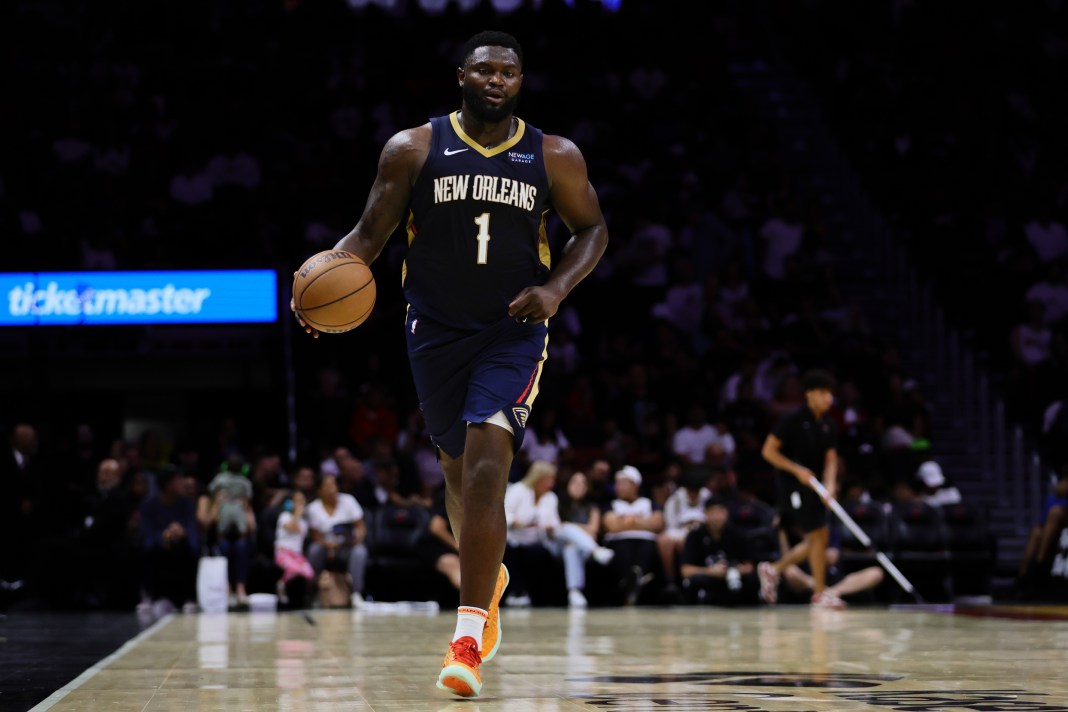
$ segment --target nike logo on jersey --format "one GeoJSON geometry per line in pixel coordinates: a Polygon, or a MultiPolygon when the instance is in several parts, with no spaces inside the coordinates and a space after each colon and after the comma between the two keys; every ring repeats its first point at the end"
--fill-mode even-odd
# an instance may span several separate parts
{"type": "Polygon", "coordinates": [[[445,156],[449,156],[454,155],[461,152],[469,150],[468,148],[463,148],[452,150],[447,148],[443,150],[445,156]]]}

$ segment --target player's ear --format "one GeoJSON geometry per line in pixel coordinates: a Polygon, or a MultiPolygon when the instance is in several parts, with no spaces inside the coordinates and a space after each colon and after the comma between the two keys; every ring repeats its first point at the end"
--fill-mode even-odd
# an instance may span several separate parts
{"type": "Polygon", "coordinates": [[[465,76],[465,72],[463,67],[457,67],[456,73],[459,84],[462,86],[464,81],[465,76]]]}

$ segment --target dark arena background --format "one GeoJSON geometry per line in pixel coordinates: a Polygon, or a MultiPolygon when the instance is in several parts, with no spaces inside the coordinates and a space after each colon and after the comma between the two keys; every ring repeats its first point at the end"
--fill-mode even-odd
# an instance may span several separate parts
{"type": "MultiPolygon", "coordinates": [[[[182,2],[11,0],[0,7],[0,528],[0,709],[5,710],[749,710],[1068,710],[1068,169],[1068,6],[1058,0],[996,4],[913,0],[676,2],[641,0],[193,0],[182,2]],[[519,117],[580,147],[610,229],[607,253],[551,319],[544,373],[509,480],[518,484],[534,461],[551,462],[561,500],[575,472],[586,474],[596,503],[611,507],[614,474],[629,466],[640,472],[640,493],[667,516],[692,481],[723,500],[748,553],[736,596],[708,599],[692,591],[666,534],[643,569],[588,559],[579,598],[569,595],[562,561],[543,546],[508,544],[513,586],[502,603],[502,654],[483,666],[483,696],[462,701],[434,688],[459,596],[444,567],[426,556],[444,482],[414,392],[405,343],[401,273],[408,245],[402,224],[373,265],[378,298],[370,318],[351,332],[310,338],[288,309],[293,273],[311,254],[330,249],[360,218],[384,142],[396,132],[459,108],[456,74],[462,42],[484,28],[513,33],[525,50],[519,117]],[[813,605],[800,580],[784,574],[776,602],[760,595],[756,563],[775,560],[794,534],[777,516],[776,472],[760,452],[780,417],[805,403],[802,376],[816,368],[834,375],[840,517],[831,514],[832,582],[854,581],[843,608],[813,605]],[[275,558],[280,519],[299,490],[312,502],[324,477],[360,504],[367,533],[363,596],[330,598],[329,577],[291,580],[275,558]],[[189,519],[189,557],[158,556],[151,527],[161,503],[210,514],[220,473],[251,491],[240,545],[203,517],[189,519]],[[224,551],[239,549],[244,590],[214,600],[207,585],[224,551]]],[[[547,240],[556,261],[569,235],[551,213],[547,240]]]]}

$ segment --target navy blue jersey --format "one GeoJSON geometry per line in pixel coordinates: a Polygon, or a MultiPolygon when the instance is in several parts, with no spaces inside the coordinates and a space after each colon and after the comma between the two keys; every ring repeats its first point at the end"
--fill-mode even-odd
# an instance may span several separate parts
{"type": "Polygon", "coordinates": [[[542,151],[542,131],[518,119],[515,135],[496,147],[485,149],[462,131],[456,113],[431,119],[432,139],[427,159],[413,188],[407,230],[409,248],[405,261],[402,282],[407,303],[423,316],[456,329],[481,329],[507,317],[508,305],[525,287],[544,284],[547,279],[550,259],[545,225],[549,187],[542,151]]]}

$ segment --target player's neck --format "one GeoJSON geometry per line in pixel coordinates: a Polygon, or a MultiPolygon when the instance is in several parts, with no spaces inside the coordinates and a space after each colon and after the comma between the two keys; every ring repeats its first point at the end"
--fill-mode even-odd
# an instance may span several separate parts
{"type": "Polygon", "coordinates": [[[461,109],[458,113],[459,125],[466,135],[485,148],[491,148],[507,140],[513,136],[518,125],[518,120],[511,115],[497,122],[486,122],[478,119],[461,109]]]}

